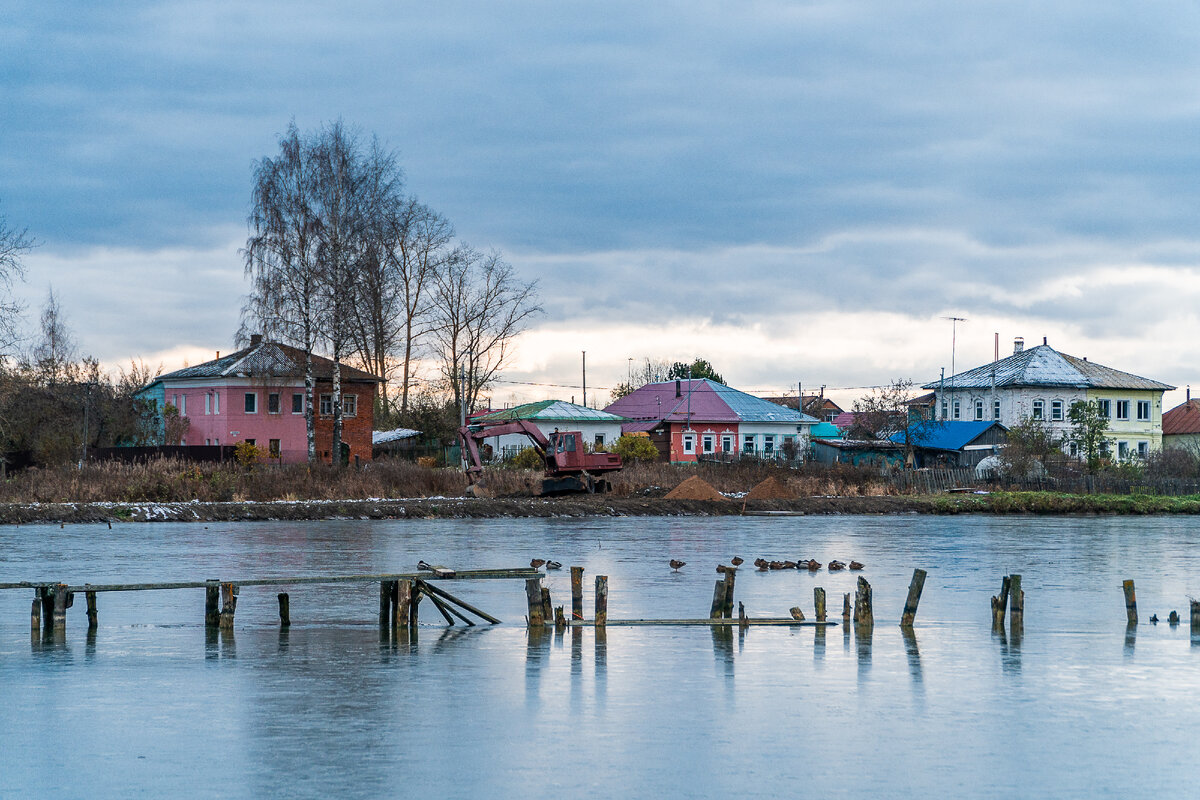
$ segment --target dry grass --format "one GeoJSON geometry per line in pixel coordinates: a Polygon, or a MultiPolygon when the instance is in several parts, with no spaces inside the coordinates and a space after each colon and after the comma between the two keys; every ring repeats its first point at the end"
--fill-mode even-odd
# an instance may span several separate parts
{"type": "MultiPolygon", "coordinates": [[[[212,502],[334,500],[444,496],[462,496],[467,484],[464,475],[456,469],[431,468],[402,460],[387,459],[356,468],[335,469],[324,465],[257,466],[248,470],[233,464],[196,464],[173,460],[158,460],[143,464],[93,463],[80,470],[70,466],[25,470],[0,483],[0,503],[54,502],[212,502]]],[[[643,495],[662,496],[694,474],[722,493],[746,492],[765,479],[773,476],[798,497],[825,495],[848,496],[879,496],[893,493],[875,471],[848,467],[790,469],[767,463],[744,462],[731,464],[679,465],[636,463],[609,477],[617,496],[643,495]]],[[[532,496],[540,486],[542,473],[534,470],[488,469],[483,479],[491,497],[532,496]]]]}

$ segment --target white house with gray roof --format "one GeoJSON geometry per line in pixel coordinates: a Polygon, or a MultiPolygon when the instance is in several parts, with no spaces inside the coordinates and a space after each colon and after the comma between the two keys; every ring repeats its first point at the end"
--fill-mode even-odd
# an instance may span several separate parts
{"type": "MultiPolygon", "coordinates": [[[[622,423],[629,422],[626,418],[603,411],[559,400],[547,400],[520,405],[474,418],[473,422],[482,423],[521,419],[532,422],[547,436],[557,429],[565,431],[581,431],[584,442],[593,447],[609,447],[621,436],[622,423]]],[[[485,440],[493,447],[495,457],[509,457],[532,444],[528,437],[521,434],[507,434],[485,440]]]]}
{"type": "Polygon", "coordinates": [[[1115,369],[1057,351],[1043,341],[1043,345],[1025,349],[1022,339],[1017,339],[1011,356],[923,386],[936,392],[936,415],[939,420],[997,421],[1010,428],[1029,418],[1042,419],[1053,432],[1065,439],[1071,429],[1069,410],[1075,401],[1096,402],[1109,421],[1107,436],[1110,453],[1122,459],[1137,455],[1143,457],[1162,448],[1162,397],[1164,392],[1176,388],[1167,384],[1115,369]]]}

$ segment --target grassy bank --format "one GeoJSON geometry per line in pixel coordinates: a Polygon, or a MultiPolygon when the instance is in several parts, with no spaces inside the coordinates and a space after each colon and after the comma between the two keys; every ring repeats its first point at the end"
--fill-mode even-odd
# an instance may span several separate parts
{"type": "Polygon", "coordinates": [[[1200,514],[1200,496],[1112,495],[1082,495],[1051,492],[996,492],[984,495],[962,495],[934,496],[929,498],[932,513],[952,514],[960,513],[1023,514],[1050,515],[1069,514],[1125,515],[1184,514],[1200,514]]]}

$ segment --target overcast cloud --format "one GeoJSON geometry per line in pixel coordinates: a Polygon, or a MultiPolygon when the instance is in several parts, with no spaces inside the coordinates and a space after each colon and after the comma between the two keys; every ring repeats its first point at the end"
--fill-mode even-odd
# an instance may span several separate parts
{"type": "MultiPolygon", "coordinates": [[[[956,362],[960,370],[990,359],[996,330],[1007,353],[1015,334],[1181,386],[1198,374],[1190,351],[1200,327],[1200,9],[1180,4],[843,2],[831,3],[8,3],[0,29],[0,212],[39,238],[23,292],[34,307],[53,284],[85,350],[115,364],[137,355],[175,366],[230,346],[244,289],[240,261],[252,161],[270,153],[290,118],[306,129],[340,117],[398,150],[411,191],[448,216],[475,247],[501,249],[522,275],[540,280],[547,314],[521,345],[510,380],[576,384],[579,350],[588,350],[589,384],[605,386],[624,376],[629,357],[709,357],[735,386],[778,390],[796,381],[848,388],[905,376],[924,382],[950,366],[950,315],[961,316],[956,362]]],[[[574,392],[506,384],[496,390],[499,401],[574,392]]]]}

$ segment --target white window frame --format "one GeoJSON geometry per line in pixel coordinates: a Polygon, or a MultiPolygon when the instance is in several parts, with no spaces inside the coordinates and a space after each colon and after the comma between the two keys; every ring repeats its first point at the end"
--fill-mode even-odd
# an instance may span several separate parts
{"type": "Polygon", "coordinates": [[[258,414],[257,392],[244,392],[244,413],[248,415],[254,415],[258,414]],[[248,409],[247,407],[252,405],[253,409],[248,409]],[[252,402],[250,402],[250,398],[254,398],[252,402]]]}
{"type": "Polygon", "coordinates": [[[941,417],[943,420],[948,418],[948,402],[945,398],[941,402],[941,417]]]}
{"type": "Polygon", "coordinates": [[[1121,460],[1127,460],[1129,457],[1129,442],[1124,440],[1119,440],[1117,443],[1118,446],[1117,451],[1117,457],[1121,460]]]}
{"type": "Polygon", "coordinates": [[[958,399],[954,399],[952,404],[953,418],[955,420],[961,419],[961,413],[960,402],[958,399]]]}
{"type": "Polygon", "coordinates": [[[775,434],[764,434],[763,439],[763,455],[773,455],[775,451],[775,434]]]}
{"type": "Polygon", "coordinates": [[[1148,421],[1152,418],[1151,403],[1147,400],[1139,400],[1137,403],[1137,417],[1138,421],[1148,421]]]}
{"type": "Polygon", "coordinates": [[[1044,400],[1038,399],[1033,401],[1032,400],[1031,413],[1031,419],[1041,420],[1045,419],[1045,404],[1044,400]]]}
{"type": "Polygon", "coordinates": [[[1001,414],[1001,401],[997,399],[993,401],[993,420],[999,421],[1001,414]]]}
{"type": "Polygon", "coordinates": [[[357,394],[351,394],[343,393],[341,397],[342,409],[342,414],[344,418],[357,416],[357,394]]]}
{"type": "Polygon", "coordinates": [[[722,452],[734,452],[736,444],[736,437],[732,434],[722,434],[720,439],[722,452]]]}
{"type": "Polygon", "coordinates": [[[705,454],[711,454],[715,452],[716,440],[716,436],[713,434],[704,434],[701,438],[701,452],[705,454]]]}
{"type": "Polygon", "coordinates": [[[333,416],[333,393],[323,393],[319,395],[319,401],[318,410],[320,416],[333,416]],[[328,411],[325,410],[326,406],[328,402],[328,411]]]}
{"type": "Polygon", "coordinates": [[[1130,401],[1126,399],[1127,400],[1116,400],[1116,419],[1120,421],[1128,421],[1130,418],[1130,401]]]}
{"type": "MultiPolygon", "coordinates": [[[[211,415],[212,399],[212,395],[206,392],[204,396],[205,400],[205,406],[204,415],[211,415]]],[[[206,442],[207,445],[207,439],[206,442]]]]}
{"type": "Polygon", "coordinates": [[[1064,417],[1064,401],[1058,399],[1051,401],[1051,421],[1063,421],[1064,417]]]}
{"type": "Polygon", "coordinates": [[[179,397],[180,403],[179,407],[178,405],[180,417],[186,417],[186,402],[187,394],[182,394],[179,397]]]}
{"type": "Polygon", "coordinates": [[[742,453],[754,453],[756,450],[756,436],[753,434],[747,434],[743,436],[742,453]]]}
{"type": "Polygon", "coordinates": [[[984,418],[984,401],[978,398],[975,402],[975,407],[974,409],[976,421],[982,421],[984,418]]]}
{"type": "Polygon", "coordinates": [[[1095,401],[1097,404],[1097,412],[1100,417],[1105,418],[1111,418],[1112,412],[1111,401],[1108,399],[1099,399],[1095,401]]]}
{"type": "Polygon", "coordinates": [[[1137,441],[1138,456],[1143,459],[1149,458],[1149,442],[1144,440],[1137,441]]]}
{"type": "Polygon", "coordinates": [[[220,393],[214,390],[213,397],[213,415],[220,415],[220,393]]]}
{"type": "Polygon", "coordinates": [[[696,451],[696,436],[692,433],[684,433],[682,439],[683,455],[694,455],[696,451]]]}

